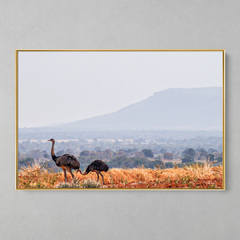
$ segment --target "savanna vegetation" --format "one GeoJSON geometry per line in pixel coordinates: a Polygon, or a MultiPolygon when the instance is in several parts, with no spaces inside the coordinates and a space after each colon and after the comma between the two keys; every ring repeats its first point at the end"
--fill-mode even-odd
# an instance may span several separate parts
{"type": "MultiPolygon", "coordinates": [[[[33,141],[29,140],[19,141],[18,165],[19,173],[18,184],[18,188],[125,188],[222,188],[222,177],[223,173],[222,158],[222,136],[195,136],[182,139],[176,138],[161,138],[151,135],[151,138],[141,136],[141,138],[134,137],[132,139],[124,137],[121,139],[116,137],[111,139],[99,139],[95,138],[89,139],[61,140],[57,140],[55,152],[57,156],[67,153],[76,156],[81,165],[82,172],[93,160],[98,159],[105,161],[110,168],[107,173],[103,173],[105,182],[105,186],[96,181],[96,174],[93,173],[83,176],[78,173],[73,182],[69,173],[67,182],[65,184],[62,170],[52,161],[50,152],[51,146],[49,142],[38,140],[33,141]]],[[[168,133],[170,137],[172,133],[168,133]]]]}
{"type": "Polygon", "coordinates": [[[222,165],[216,166],[214,168],[213,163],[207,162],[203,164],[184,165],[184,167],[180,168],[176,165],[170,169],[165,169],[163,165],[157,165],[155,169],[144,168],[144,166],[136,168],[128,169],[113,168],[108,171],[109,172],[103,173],[104,179],[106,185],[102,185],[102,181],[96,182],[96,173],[89,173],[88,175],[84,176],[78,173],[73,181],[69,173],[67,176],[69,178],[65,184],[64,179],[63,172],[56,173],[51,169],[47,169],[37,164],[27,167],[21,169],[18,174],[18,187],[21,188],[92,188],[137,188],[192,188],[196,189],[223,188],[223,169],[222,165]]]}

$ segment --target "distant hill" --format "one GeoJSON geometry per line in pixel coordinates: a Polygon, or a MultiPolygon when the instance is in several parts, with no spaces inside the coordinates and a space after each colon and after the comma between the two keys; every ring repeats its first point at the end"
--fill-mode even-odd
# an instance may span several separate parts
{"type": "Polygon", "coordinates": [[[222,87],[209,87],[207,88],[174,88],[154,93],[151,97],[137,103],[130,105],[115,112],[108,114],[86,119],[58,126],[58,128],[74,129],[79,130],[161,130],[222,130],[222,87]]]}

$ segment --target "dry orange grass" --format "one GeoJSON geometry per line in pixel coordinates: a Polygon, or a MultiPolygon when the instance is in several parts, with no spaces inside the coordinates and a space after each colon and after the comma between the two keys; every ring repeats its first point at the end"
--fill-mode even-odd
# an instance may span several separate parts
{"type": "Polygon", "coordinates": [[[21,188],[53,188],[57,182],[58,182],[62,175],[62,173],[55,173],[49,169],[45,169],[41,167],[37,164],[33,164],[35,165],[27,167],[21,169],[18,173],[18,187],[21,188]]]}
{"type": "MultiPolygon", "coordinates": [[[[213,167],[207,163],[203,166],[199,166],[198,164],[182,168],[162,169],[147,169],[143,168],[125,169],[120,169],[116,168],[110,169],[107,173],[103,172],[104,180],[106,185],[105,188],[223,188],[222,182],[223,168],[222,166],[213,167]]],[[[64,178],[63,173],[55,173],[50,170],[47,170],[39,167],[39,165],[33,165],[35,166],[23,169],[19,171],[18,188],[55,188],[59,183],[64,182],[64,178]]],[[[87,179],[97,180],[97,176],[96,173],[90,173],[84,176],[78,173],[75,177],[80,183],[87,179]]],[[[72,178],[69,173],[67,176],[68,182],[72,182],[72,178]]],[[[102,183],[101,175],[99,181],[102,183]]]]}

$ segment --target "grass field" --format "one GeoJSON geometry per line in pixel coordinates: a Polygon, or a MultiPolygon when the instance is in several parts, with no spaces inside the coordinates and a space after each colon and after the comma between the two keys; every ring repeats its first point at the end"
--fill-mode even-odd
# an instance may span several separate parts
{"type": "Polygon", "coordinates": [[[67,176],[68,180],[66,184],[64,182],[63,172],[57,173],[54,172],[50,169],[45,169],[36,164],[20,170],[18,174],[18,188],[60,188],[94,188],[92,187],[101,188],[129,188],[133,189],[138,188],[189,188],[223,188],[223,184],[222,180],[223,176],[223,169],[222,165],[214,167],[206,163],[203,165],[196,164],[182,168],[160,169],[147,169],[142,167],[131,169],[120,169],[116,168],[110,169],[107,173],[103,173],[105,185],[102,184],[101,176],[98,184],[96,181],[97,177],[96,173],[90,173],[84,176],[79,173],[75,176],[75,180],[73,181],[69,173],[67,176]]]}

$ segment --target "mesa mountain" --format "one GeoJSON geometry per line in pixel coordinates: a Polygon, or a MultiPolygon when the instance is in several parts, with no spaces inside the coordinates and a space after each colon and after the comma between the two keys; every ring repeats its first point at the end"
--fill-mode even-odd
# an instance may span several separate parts
{"type": "Polygon", "coordinates": [[[142,130],[222,130],[223,108],[222,102],[223,104],[222,87],[208,87],[206,88],[173,88],[157,92],[145,100],[130,105],[112,113],[86,119],[61,125],[57,127],[59,128],[73,129],[80,130],[142,130]]]}

